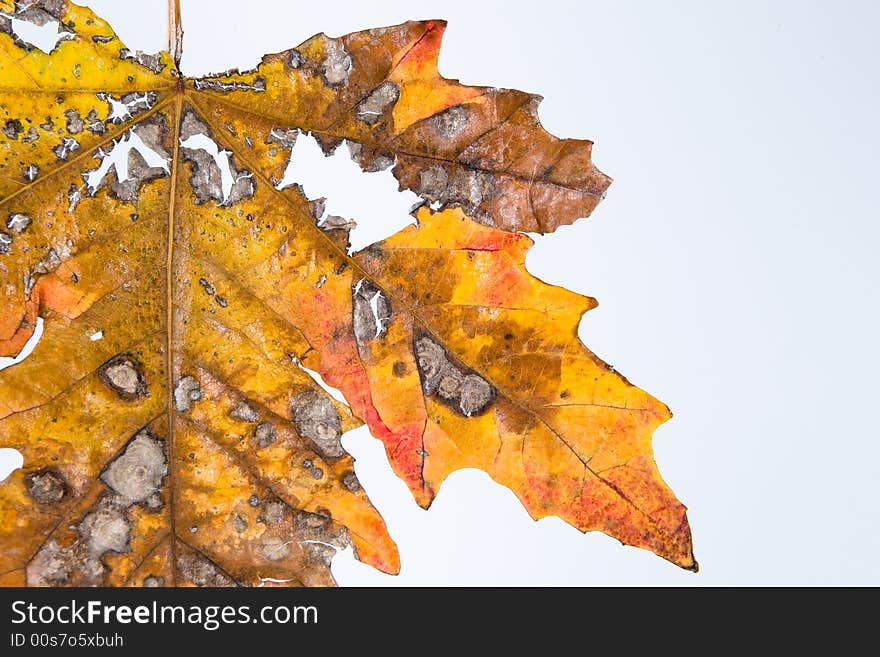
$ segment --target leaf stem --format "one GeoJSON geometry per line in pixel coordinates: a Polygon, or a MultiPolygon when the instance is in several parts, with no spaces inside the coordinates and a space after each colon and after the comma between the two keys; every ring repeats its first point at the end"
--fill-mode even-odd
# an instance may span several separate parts
{"type": "Polygon", "coordinates": [[[183,31],[181,15],[180,0],[168,0],[168,48],[177,69],[179,70],[182,53],[184,31],[183,31]]]}

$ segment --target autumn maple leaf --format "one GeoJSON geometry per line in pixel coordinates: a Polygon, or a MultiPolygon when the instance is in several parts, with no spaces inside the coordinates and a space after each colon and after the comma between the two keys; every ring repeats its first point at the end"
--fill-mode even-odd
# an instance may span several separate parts
{"type": "Polygon", "coordinates": [[[391,574],[400,568],[396,547],[361,487],[339,437],[362,422],[383,442],[392,465],[423,507],[430,504],[449,472],[478,466],[516,494],[534,518],[555,514],[583,531],[598,530],[695,570],[686,510],[660,478],[651,454],[651,432],[670,416],[667,408],[595,357],[577,338],[578,321],[594,300],[542,283],[524,269],[529,232],[544,233],[590,214],[611,181],[591,164],[591,142],[555,139],[539,126],[536,97],[517,91],[465,86],[440,76],[436,66],[444,22],[414,22],[332,38],[319,34],[292,50],[265,56],[256,70],[189,79],[179,74],[179,15],[172,11],[172,51],[153,55],[127,50],[110,27],[87,9],[62,0],[0,3],[0,159],[0,199],[6,224],[0,235],[0,356],[15,356],[40,337],[32,355],[0,372],[0,446],[21,450],[25,464],[0,486],[0,583],[10,585],[328,585],[334,548],[351,546],[359,559],[391,574]],[[349,253],[349,221],[328,215],[298,187],[281,185],[297,137],[310,133],[329,154],[344,140],[364,171],[392,168],[401,185],[425,199],[413,225],[358,253],[349,253]],[[341,391],[349,405],[333,400],[316,376],[341,391]]]}

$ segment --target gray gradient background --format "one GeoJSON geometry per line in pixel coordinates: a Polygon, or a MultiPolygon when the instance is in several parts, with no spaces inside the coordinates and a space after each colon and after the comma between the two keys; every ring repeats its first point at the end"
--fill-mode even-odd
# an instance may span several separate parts
{"type": "MultiPolygon", "coordinates": [[[[541,121],[555,135],[594,139],[594,160],[615,182],[592,218],[539,240],[527,259],[531,271],[545,280],[596,297],[601,303],[580,325],[584,343],[626,376],[670,405],[676,416],[655,433],[656,459],[666,480],[688,506],[701,571],[697,576],[599,534],[583,535],[555,518],[533,523],[511,493],[474,470],[453,474],[429,512],[421,511],[389,469],[380,444],[361,429],[343,439],[358,461],[357,472],[399,544],[404,569],[398,578],[383,575],[341,554],[333,570],[342,585],[880,584],[880,543],[877,393],[878,173],[880,99],[876,29],[880,21],[880,4],[868,2],[481,2],[469,1],[297,2],[184,0],[185,72],[191,75],[256,64],[261,54],[287,48],[322,30],[332,35],[419,18],[449,19],[440,72],[468,83],[520,88],[542,94],[541,121]]],[[[104,0],[87,3],[112,23],[129,47],[153,51],[165,44],[165,2],[104,0]]],[[[364,210],[378,236],[406,223],[405,204],[364,210]]],[[[336,191],[364,205],[379,198],[336,183],[336,191]]]]}

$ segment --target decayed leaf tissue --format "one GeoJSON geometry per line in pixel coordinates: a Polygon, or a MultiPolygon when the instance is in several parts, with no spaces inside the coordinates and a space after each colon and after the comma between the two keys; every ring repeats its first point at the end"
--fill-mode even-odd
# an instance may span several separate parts
{"type": "Polygon", "coordinates": [[[320,34],[289,50],[265,56],[256,70],[189,80],[178,73],[180,23],[169,54],[130,51],[108,25],[89,10],[64,0],[1,1],[0,17],[0,356],[12,357],[39,338],[31,355],[0,371],[0,446],[20,450],[25,464],[0,485],[0,585],[331,585],[330,560],[336,549],[351,545],[358,559],[390,574],[400,569],[396,546],[360,484],[339,437],[363,422],[384,444],[391,464],[421,506],[428,507],[451,471],[478,467],[512,490],[535,519],[555,514],[582,531],[597,530],[689,569],[696,569],[685,508],[662,481],[652,457],[651,432],[671,415],[665,405],[633,385],[590,352],[577,338],[579,320],[596,302],[530,276],[524,265],[531,237],[590,215],[611,181],[592,165],[590,141],[556,139],[537,123],[537,97],[519,91],[466,86],[439,76],[437,62],[444,22],[415,22],[333,38],[320,34]],[[295,140],[310,134],[328,154],[344,141],[366,172],[392,167],[396,179],[424,200],[411,226],[357,253],[349,253],[350,218],[326,216],[323,199],[308,199],[299,185],[281,185],[295,140]],[[343,393],[346,405],[326,393],[317,376],[343,393]]]}

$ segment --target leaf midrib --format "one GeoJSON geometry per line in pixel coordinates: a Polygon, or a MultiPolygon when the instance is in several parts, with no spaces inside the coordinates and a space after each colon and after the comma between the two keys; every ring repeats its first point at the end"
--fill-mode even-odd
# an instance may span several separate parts
{"type": "MultiPolygon", "coordinates": [[[[173,294],[173,266],[175,215],[180,148],[180,126],[182,118],[183,95],[178,91],[174,96],[174,119],[172,161],[170,175],[166,245],[166,372],[168,426],[168,452],[171,458],[171,466],[168,470],[169,512],[170,533],[172,537],[177,537],[175,505],[176,487],[175,477],[176,465],[174,436],[175,432],[174,399],[174,374],[173,367],[174,349],[173,294]]],[[[172,563],[171,571],[172,585],[177,586],[177,567],[176,540],[172,540],[170,547],[172,563]]]]}

